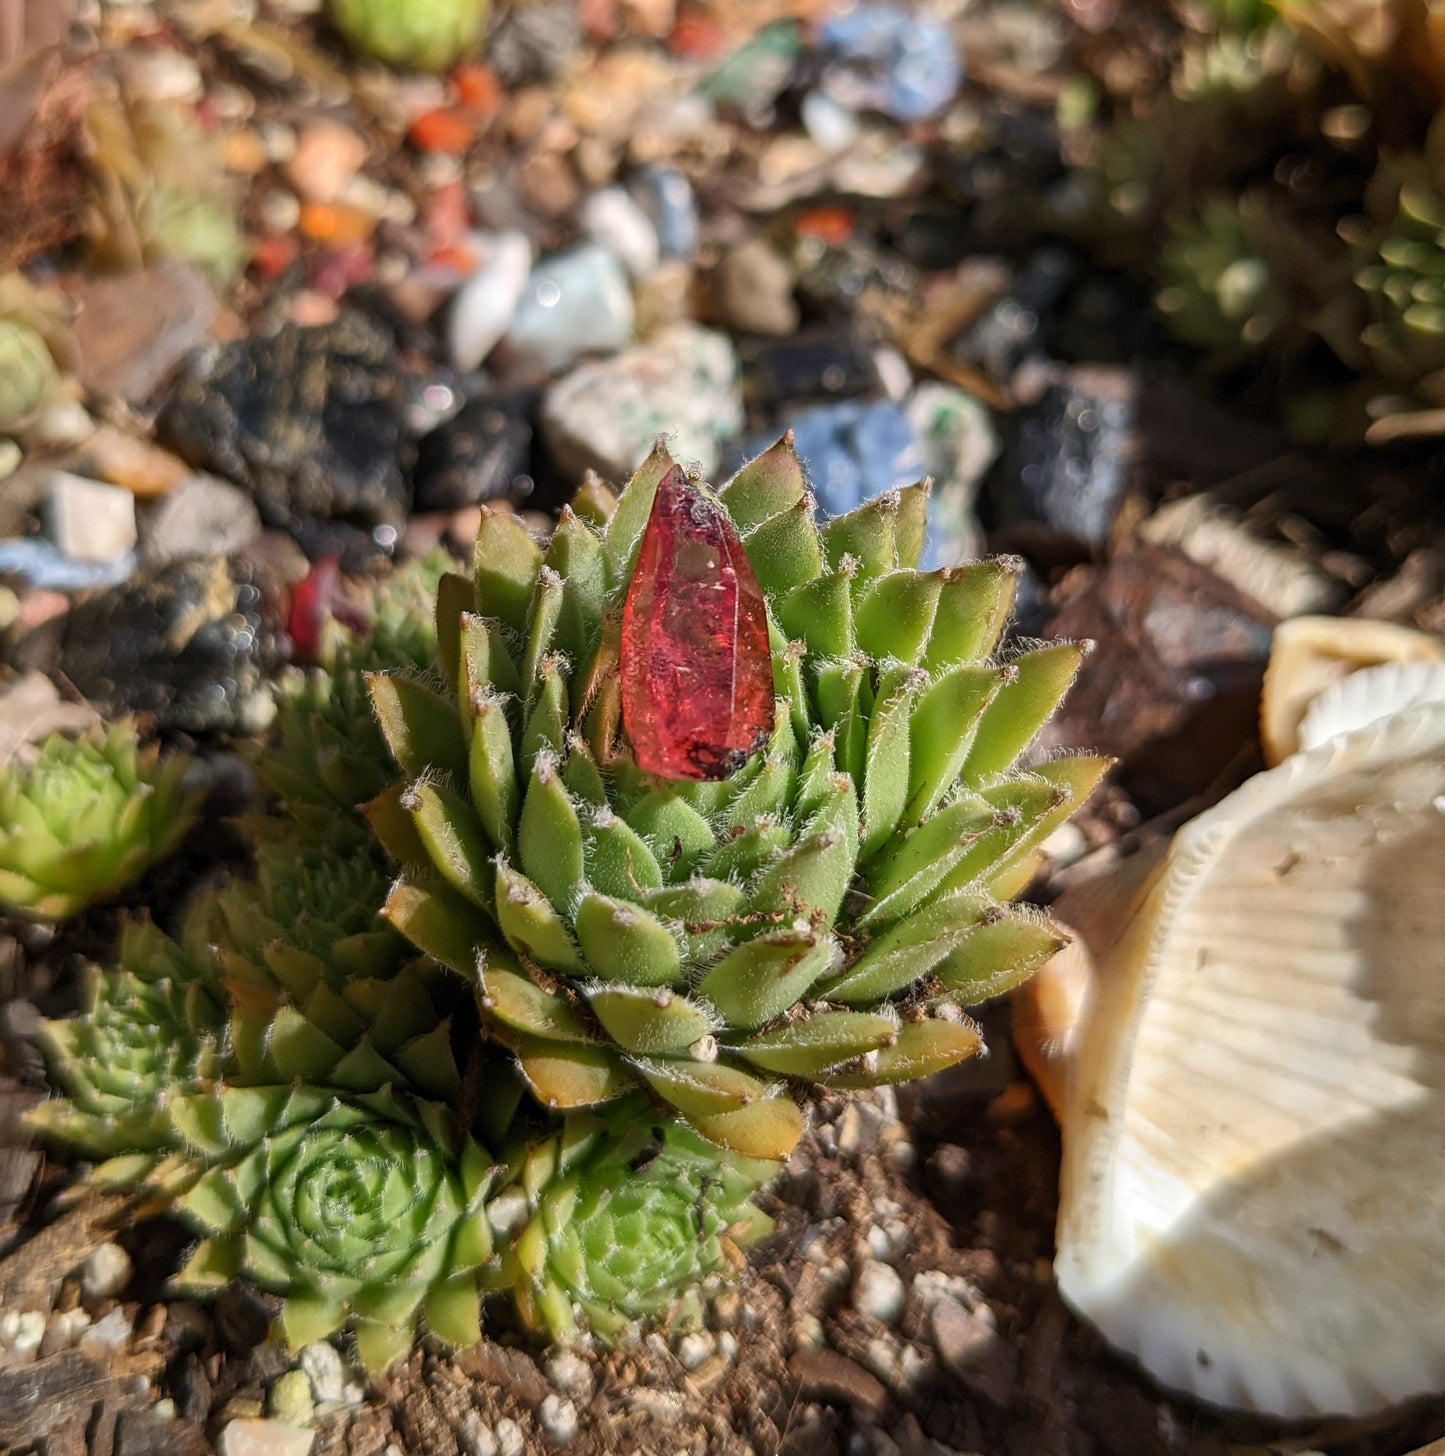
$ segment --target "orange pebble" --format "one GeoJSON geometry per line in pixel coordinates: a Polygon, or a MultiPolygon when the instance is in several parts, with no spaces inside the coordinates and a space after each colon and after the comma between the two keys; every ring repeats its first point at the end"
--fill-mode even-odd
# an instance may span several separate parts
{"type": "Polygon", "coordinates": [[[806,210],[798,214],[794,222],[795,236],[819,241],[830,247],[841,247],[849,241],[854,231],[854,221],[850,212],[844,207],[835,205],[825,205],[806,210]]]}
{"type": "Polygon", "coordinates": [[[727,44],[726,36],[716,22],[699,15],[688,15],[678,21],[667,40],[667,47],[672,54],[684,60],[709,61],[721,55],[727,44]]]}
{"type": "Polygon", "coordinates": [[[336,247],[358,244],[366,241],[374,230],[376,218],[359,208],[345,204],[311,204],[302,206],[299,222],[300,233],[309,239],[336,247]]]}
{"type": "Polygon", "coordinates": [[[459,66],[451,73],[460,104],[484,118],[493,117],[499,109],[502,101],[502,89],[495,75],[487,65],[478,63],[467,63],[459,66]]]}
{"type": "Polygon", "coordinates": [[[455,109],[434,109],[416,117],[411,124],[408,132],[409,140],[419,151],[459,156],[466,152],[476,137],[477,129],[474,121],[455,109]]]}
{"type": "Polygon", "coordinates": [[[434,249],[428,256],[428,262],[439,267],[448,268],[464,275],[472,273],[477,268],[477,259],[473,252],[459,244],[447,244],[434,249]]]}

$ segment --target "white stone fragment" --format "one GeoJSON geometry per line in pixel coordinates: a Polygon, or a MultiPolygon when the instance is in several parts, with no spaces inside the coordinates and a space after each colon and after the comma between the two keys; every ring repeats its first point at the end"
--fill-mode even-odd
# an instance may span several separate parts
{"type": "Polygon", "coordinates": [[[906,1300],[906,1291],[902,1279],[894,1269],[874,1258],[861,1263],[853,1282],[852,1303],[854,1309],[886,1324],[892,1324],[901,1316],[906,1300]]]}
{"type": "Polygon", "coordinates": [[[134,497],[129,491],[61,471],[53,471],[49,479],[44,508],[47,535],[59,550],[72,559],[102,563],[115,561],[134,548],[137,542],[137,528],[134,497]]]}
{"type": "Polygon", "coordinates": [[[81,1266],[80,1279],[82,1294],[88,1298],[96,1299],[116,1295],[123,1289],[132,1274],[132,1262],[124,1248],[113,1242],[106,1242],[94,1250],[81,1266]]]}
{"type": "Polygon", "coordinates": [[[555,1443],[565,1445],[576,1436],[579,1425],[578,1413],[573,1402],[554,1393],[544,1398],[539,1409],[539,1419],[545,1434],[555,1443]]]}

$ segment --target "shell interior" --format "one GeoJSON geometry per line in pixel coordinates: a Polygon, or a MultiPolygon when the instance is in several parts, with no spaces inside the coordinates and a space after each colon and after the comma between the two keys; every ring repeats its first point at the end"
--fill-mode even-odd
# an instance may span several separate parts
{"type": "Polygon", "coordinates": [[[1445,1385],[1445,705],[1413,708],[1326,742],[1257,777],[1179,833],[1160,872],[1113,943],[1090,945],[1100,968],[1086,1007],[1065,1092],[1063,1179],[1056,1272],[1065,1299],[1164,1383],[1217,1403],[1295,1417],[1331,1412],[1360,1414],[1445,1385]]]}

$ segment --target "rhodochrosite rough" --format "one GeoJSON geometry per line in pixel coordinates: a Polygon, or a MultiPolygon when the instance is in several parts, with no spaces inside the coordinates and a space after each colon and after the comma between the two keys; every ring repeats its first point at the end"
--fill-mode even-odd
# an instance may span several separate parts
{"type": "Polygon", "coordinates": [[[620,659],[623,724],[639,768],[666,779],[716,780],[726,778],[766,742],[773,728],[773,678],[764,598],[734,526],[726,515],[674,465],[659,485],[623,608],[620,659]]]}

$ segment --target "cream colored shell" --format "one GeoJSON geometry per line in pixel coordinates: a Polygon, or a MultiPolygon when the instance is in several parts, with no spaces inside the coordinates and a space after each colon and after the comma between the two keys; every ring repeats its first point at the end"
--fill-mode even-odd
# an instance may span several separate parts
{"type": "MultiPolygon", "coordinates": [[[[1445,705],[1426,703],[1401,710],[1299,754],[1253,780],[1181,831],[1111,944],[1098,930],[1087,946],[1098,968],[1073,1038],[1062,1093],[1064,1149],[1056,1274],[1064,1299],[1165,1384],[1221,1404],[1285,1415],[1361,1414],[1413,1395],[1445,1389],[1445,705]]],[[[1054,909],[1070,922],[1068,895],[1054,909]]]]}

